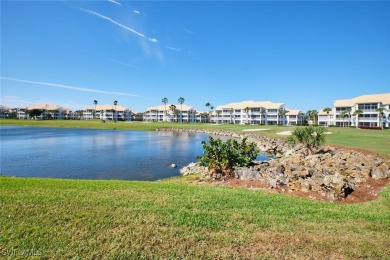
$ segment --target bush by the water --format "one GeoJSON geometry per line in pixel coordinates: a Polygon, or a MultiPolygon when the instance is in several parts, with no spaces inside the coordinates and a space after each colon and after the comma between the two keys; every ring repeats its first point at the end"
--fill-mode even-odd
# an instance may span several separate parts
{"type": "Polygon", "coordinates": [[[220,139],[215,139],[209,135],[209,143],[204,142],[203,140],[202,145],[204,149],[204,156],[199,156],[198,158],[201,165],[209,168],[210,174],[217,174],[221,176],[226,176],[230,177],[233,176],[233,168],[238,166],[241,167],[246,167],[257,157],[258,153],[255,143],[247,143],[247,138],[242,139],[241,143],[234,139],[228,139],[225,143],[220,139]]]}

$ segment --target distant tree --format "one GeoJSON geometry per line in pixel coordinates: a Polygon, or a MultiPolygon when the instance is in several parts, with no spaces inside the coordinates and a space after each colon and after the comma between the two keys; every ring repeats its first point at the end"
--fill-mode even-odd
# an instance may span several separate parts
{"type": "Polygon", "coordinates": [[[178,102],[181,106],[180,114],[181,122],[182,123],[183,122],[182,109],[182,104],[184,103],[185,99],[182,97],[181,96],[178,100],[178,102]]]}
{"type": "Polygon", "coordinates": [[[101,122],[105,122],[104,119],[104,110],[100,110],[100,118],[101,122]]]}
{"type": "Polygon", "coordinates": [[[205,105],[208,109],[211,105],[208,101],[205,105]]]}
{"type": "Polygon", "coordinates": [[[168,102],[168,100],[165,96],[162,100],[163,105],[164,103],[165,109],[164,111],[165,121],[167,121],[166,117],[167,113],[166,105],[168,102]]]}
{"type": "Polygon", "coordinates": [[[211,118],[212,120],[212,114],[214,110],[214,106],[210,106],[209,116],[210,122],[212,122],[211,118]]]}
{"type": "Polygon", "coordinates": [[[115,123],[117,119],[116,116],[116,107],[118,103],[118,102],[116,99],[113,103],[115,108],[113,114],[113,118],[115,123]]]}
{"type": "Polygon", "coordinates": [[[217,119],[216,123],[220,122],[219,121],[219,116],[221,113],[221,111],[220,110],[216,110],[217,119]]]}
{"type": "MultiPolygon", "coordinates": [[[[175,122],[175,117],[176,113],[177,109],[176,111],[176,106],[173,104],[172,103],[169,107],[169,108],[172,112],[172,113],[174,116],[174,120],[175,122]]],[[[177,119],[176,120],[177,122],[177,119]]]]}
{"type": "Polygon", "coordinates": [[[42,110],[38,109],[31,109],[33,110],[29,110],[28,113],[29,117],[34,118],[34,119],[42,114],[42,110]]]}
{"type": "Polygon", "coordinates": [[[340,114],[341,119],[342,117],[343,127],[345,127],[345,118],[347,114],[347,112],[346,111],[342,111],[340,114]]]}
{"type": "Polygon", "coordinates": [[[308,148],[311,154],[313,154],[314,150],[318,148],[319,148],[319,146],[325,143],[325,141],[324,128],[320,127],[306,126],[308,127],[298,127],[294,129],[291,136],[288,137],[288,141],[290,145],[295,145],[299,143],[303,144],[307,148],[308,148]]]}
{"type": "Polygon", "coordinates": [[[359,123],[359,119],[360,115],[364,112],[361,110],[355,110],[353,113],[354,116],[356,116],[356,128],[358,128],[359,123]]]}
{"type": "Polygon", "coordinates": [[[265,108],[261,108],[260,110],[261,118],[260,122],[262,125],[262,121],[264,117],[264,124],[266,124],[266,121],[264,116],[266,113],[266,109],[265,108]]]}
{"type": "Polygon", "coordinates": [[[233,121],[233,115],[234,109],[233,108],[229,108],[228,110],[230,114],[230,122],[232,125],[233,121]]]}
{"type": "Polygon", "coordinates": [[[244,110],[246,112],[247,116],[247,124],[249,124],[249,111],[252,110],[248,107],[245,107],[244,110]]]}
{"type": "Polygon", "coordinates": [[[318,119],[317,121],[318,111],[316,110],[308,110],[306,114],[306,116],[307,116],[309,120],[311,120],[314,125],[315,125],[319,124],[317,123],[318,119]]]}
{"type": "Polygon", "coordinates": [[[93,101],[94,105],[94,112],[93,117],[95,120],[96,116],[96,106],[98,103],[98,101],[96,100],[93,101]]]}
{"type": "Polygon", "coordinates": [[[379,119],[379,123],[383,131],[383,122],[384,112],[386,111],[384,107],[380,106],[382,107],[377,108],[377,110],[376,110],[378,113],[379,119]]]}
{"type": "Polygon", "coordinates": [[[348,113],[348,128],[351,124],[351,108],[347,108],[345,111],[347,115],[348,113]]]}
{"type": "Polygon", "coordinates": [[[330,122],[329,115],[330,111],[332,111],[332,109],[328,107],[327,107],[323,109],[323,112],[327,113],[327,124],[329,127],[329,120],[330,122]]]}
{"type": "Polygon", "coordinates": [[[285,121],[283,120],[286,113],[286,111],[284,110],[279,110],[278,113],[278,124],[282,125],[283,124],[282,120],[285,121]]]}

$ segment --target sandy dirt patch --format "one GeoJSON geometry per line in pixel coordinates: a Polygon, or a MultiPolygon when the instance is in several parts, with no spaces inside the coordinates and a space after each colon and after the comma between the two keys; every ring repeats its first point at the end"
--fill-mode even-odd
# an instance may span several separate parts
{"type": "Polygon", "coordinates": [[[292,131],[285,131],[283,132],[279,132],[275,134],[282,135],[291,135],[292,133],[292,131]]]}
{"type": "Polygon", "coordinates": [[[270,129],[243,129],[242,131],[246,132],[253,131],[265,131],[270,129]]]}

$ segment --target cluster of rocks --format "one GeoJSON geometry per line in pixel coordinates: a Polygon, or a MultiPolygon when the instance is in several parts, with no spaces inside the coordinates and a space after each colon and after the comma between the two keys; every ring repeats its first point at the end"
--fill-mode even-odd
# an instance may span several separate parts
{"type": "MultiPolygon", "coordinates": [[[[225,136],[233,138],[242,138],[247,137],[248,141],[255,142],[261,151],[274,154],[274,158],[267,161],[255,162],[251,167],[240,167],[233,169],[236,179],[259,181],[267,183],[271,188],[287,187],[290,191],[318,192],[329,199],[334,200],[339,200],[345,198],[357,188],[362,183],[366,182],[369,178],[376,179],[384,179],[390,177],[390,159],[383,158],[370,154],[364,154],[353,150],[337,149],[330,147],[326,147],[312,155],[309,150],[302,146],[297,146],[292,149],[288,145],[285,140],[266,137],[250,133],[245,133],[241,134],[228,131],[185,129],[170,129],[170,131],[191,131],[225,136]]],[[[183,175],[195,173],[201,173],[203,179],[210,180],[219,179],[223,176],[217,176],[210,173],[206,167],[202,167],[197,163],[192,163],[180,170],[183,175]]]]}
{"type": "Polygon", "coordinates": [[[275,188],[285,186],[292,191],[302,191],[306,192],[311,191],[318,192],[332,200],[339,200],[345,198],[357,188],[360,183],[366,182],[369,178],[378,179],[382,179],[390,177],[390,160],[379,158],[372,155],[367,155],[357,152],[349,150],[335,150],[334,148],[328,147],[315,154],[311,155],[307,149],[301,147],[288,155],[277,159],[264,162],[258,162],[253,166],[246,168],[235,168],[235,175],[237,179],[251,180],[267,182],[271,188],[275,188]]]}

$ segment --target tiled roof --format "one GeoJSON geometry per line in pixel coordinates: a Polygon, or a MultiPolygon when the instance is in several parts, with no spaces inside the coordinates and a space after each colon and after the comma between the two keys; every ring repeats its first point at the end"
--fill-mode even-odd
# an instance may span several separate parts
{"type": "MultiPolygon", "coordinates": [[[[184,111],[195,110],[194,107],[183,104],[183,105],[178,104],[174,104],[172,105],[175,105],[177,110],[183,109],[182,110],[184,111]]],[[[150,107],[145,111],[157,110],[160,111],[164,111],[165,109],[165,105],[158,105],[160,106],[150,107]]],[[[167,102],[166,106],[166,110],[168,111],[170,110],[169,108],[172,104],[169,104],[167,102]]]]}
{"type": "Polygon", "coordinates": [[[28,110],[36,109],[51,110],[65,110],[65,108],[61,106],[54,104],[35,104],[37,105],[33,105],[26,107],[28,110]]]}
{"type": "Polygon", "coordinates": [[[337,107],[346,107],[353,106],[357,104],[366,103],[381,103],[385,105],[390,105],[390,93],[387,93],[383,94],[363,95],[351,99],[345,100],[335,100],[334,102],[334,106],[337,107]]]}
{"type": "MultiPolygon", "coordinates": [[[[321,115],[328,115],[328,113],[323,111],[323,109],[322,109],[321,110],[320,109],[318,113],[319,117],[321,115]]],[[[329,115],[333,114],[334,110],[332,109],[333,110],[329,111],[329,115]]]]}
{"type": "Polygon", "coordinates": [[[299,110],[294,110],[286,109],[287,112],[286,113],[287,116],[292,115],[298,115],[302,112],[299,110]]]}
{"type": "MultiPolygon", "coordinates": [[[[97,111],[104,110],[104,111],[108,110],[112,110],[116,109],[116,111],[122,111],[129,110],[128,108],[120,105],[117,105],[116,107],[112,104],[107,104],[105,105],[96,105],[96,109],[97,111]]],[[[84,110],[94,110],[95,108],[94,104],[93,106],[85,107],[84,110]]]]}
{"type": "Polygon", "coordinates": [[[227,108],[240,109],[245,109],[246,107],[253,108],[257,108],[274,109],[278,109],[284,105],[284,103],[275,103],[268,101],[255,102],[250,100],[251,101],[246,101],[235,103],[226,104],[226,105],[217,106],[216,110],[229,109],[227,108]]]}

